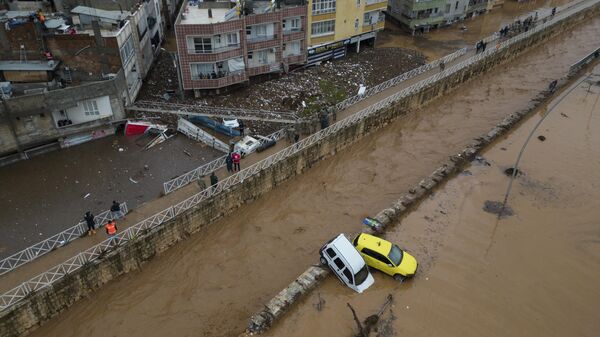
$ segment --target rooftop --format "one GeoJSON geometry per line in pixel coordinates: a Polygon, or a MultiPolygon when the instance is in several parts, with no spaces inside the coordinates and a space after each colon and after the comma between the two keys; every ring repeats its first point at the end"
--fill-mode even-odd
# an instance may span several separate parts
{"type": "Polygon", "coordinates": [[[119,22],[117,21],[125,20],[131,13],[127,11],[109,10],[105,10],[84,6],[78,6],[71,10],[71,13],[75,14],[86,15],[103,19],[110,21],[119,22]]]}
{"type": "Polygon", "coordinates": [[[52,71],[56,69],[59,63],[58,61],[27,61],[23,62],[16,60],[10,61],[0,61],[0,71],[52,71]]]}
{"type": "Polygon", "coordinates": [[[240,4],[235,5],[233,2],[220,0],[214,1],[208,1],[188,0],[183,3],[178,20],[178,24],[186,25],[187,24],[211,24],[229,21],[238,19],[240,14],[247,15],[268,13],[274,11],[278,8],[292,7],[305,5],[305,0],[245,0],[243,9],[239,8],[240,4]]]}
{"type": "MultiPolygon", "coordinates": [[[[187,6],[186,11],[182,15],[180,24],[212,24],[227,21],[226,16],[232,10],[225,8],[200,8],[196,6],[187,6]],[[209,10],[211,10],[212,17],[209,17],[209,10]]],[[[237,14],[233,17],[237,18],[237,14]]]]}

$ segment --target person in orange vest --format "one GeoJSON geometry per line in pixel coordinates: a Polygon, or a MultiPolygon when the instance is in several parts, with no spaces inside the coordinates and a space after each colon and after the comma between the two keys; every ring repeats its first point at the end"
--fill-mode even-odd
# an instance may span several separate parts
{"type": "Polygon", "coordinates": [[[116,223],[114,220],[110,220],[105,224],[106,233],[111,237],[115,236],[117,232],[117,228],[116,223]]]}

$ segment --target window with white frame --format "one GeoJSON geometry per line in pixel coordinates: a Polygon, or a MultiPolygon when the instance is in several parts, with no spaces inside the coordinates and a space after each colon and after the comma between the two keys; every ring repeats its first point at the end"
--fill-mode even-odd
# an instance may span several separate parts
{"type": "Polygon", "coordinates": [[[239,43],[238,34],[236,33],[228,33],[227,36],[227,45],[230,46],[238,45],[239,43]]]}
{"type": "MultiPolygon", "coordinates": [[[[380,12],[378,11],[370,11],[372,12],[367,12],[364,14],[364,18],[363,25],[367,26],[370,25],[377,24],[375,23],[379,22],[380,12]]],[[[381,17],[384,18],[383,14],[381,14],[381,17]]]]}
{"type": "Polygon", "coordinates": [[[255,37],[256,36],[260,36],[258,37],[266,36],[267,34],[267,25],[257,25],[253,27],[255,37]]]}
{"type": "Polygon", "coordinates": [[[133,41],[130,35],[126,40],[122,46],[121,45],[120,53],[123,65],[123,66],[127,65],[132,58],[134,53],[134,50],[133,41]]]}
{"type": "Polygon", "coordinates": [[[334,33],[335,31],[335,20],[329,20],[327,21],[313,22],[311,26],[311,35],[314,36],[329,35],[334,33]]]}
{"type": "Polygon", "coordinates": [[[192,79],[195,80],[206,78],[209,78],[215,71],[214,64],[212,63],[191,63],[190,66],[190,70],[192,79]]]}
{"type": "Polygon", "coordinates": [[[283,56],[285,57],[297,55],[301,55],[301,41],[292,41],[283,44],[283,56]]]}
{"type": "Polygon", "coordinates": [[[355,31],[358,31],[359,25],[359,19],[357,18],[356,17],[354,25],[355,31]]]}
{"type": "Polygon", "coordinates": [[[197,54],[212,53],[213,48],[212,47],[212,41],[211,37],[194,37],[193,40],[193,52],[197,54]]]}
{"type": "Polygon", "coordinates": [[[88,101],[83,101],[83,106],[85,115],[88,116],[95,116],[100,114],[96,100],[86,100],[88,101]]]}
{"type": "Polygon", "coordinates": [[[291,32],[300,31],[301,29],[301,19],[302,18],[299,17],[295,18],[288,18],[283,20],[283,30],[286,32],[291,32]]]}
{"type": "Polygon", "coordinates": [[[268,50],[260,50],[255,53],[256,61],[257,62],[261,64],[267,64],[268,62],[268,50]]]}
{"type": "Polygon", "coordinates": [[[313,0],[312,7],[312,15],[321,14],[335,12],[336,10],[336,0],[313,0]]]}

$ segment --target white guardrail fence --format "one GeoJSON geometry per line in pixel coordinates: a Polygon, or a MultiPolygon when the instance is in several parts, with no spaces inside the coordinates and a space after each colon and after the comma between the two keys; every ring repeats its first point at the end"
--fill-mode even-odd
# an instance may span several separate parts
{"type": "MultiPolygon", "coordinates": [[[[532,35],[565,18],[576,11],[572,5],[568,10],[558,12],[550,21],[539,25],[526,32],[511,38],[481,53],[477,54],[434,75],[381,100],[374,104],[317,132],[258,162],[241,171],[226,178],[214,185],[126,229],[117,235],[106,240],[84,251],[43,273],[23,283],[0,296],[0,309],[4,310],[13,305],[30,293],[52,285],[57,280],[91,262],[115,247],[138,237],[147,230],[158,226],[192,208],[207,199],[222,192],[291,156],[307,148],[342,129],[352,125],[403,98],[411,95],[426,87],[503,49],[532,35]]],[[[585,0],[579,3],[582,9],[591,7],[600,0],[585,0]]]]}
{"type": "MultiPolygon", "coordinates": [[[[29,247],[1,260],[0,263],[0,275],[5,274],[57,248],[61,247],[78,238],[87,232],[87,225],[85,221],[80,221],[79,223],[67,229],[29,247]]],[[[94,219],[98,227],[102,226],[113,219],[112,214],[109,210],[96,215],[94,219]]],[[[121,209],[126,215],[128,212],[127,203],[121,203],[121,209]]]]}

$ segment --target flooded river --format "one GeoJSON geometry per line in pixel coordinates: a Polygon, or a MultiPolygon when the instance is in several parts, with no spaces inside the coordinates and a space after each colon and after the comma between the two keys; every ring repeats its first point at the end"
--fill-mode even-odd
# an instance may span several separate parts
{"type": "Polygon", "coordinates": [[[430,60],[436,59],[453,52],[458,49],[468,46],[472,46],[478,41],[489,36],[503,27],[515,21],[518,17],[533,14],[537,11],[540,18],[545,13],[555,7],[563,5],[569,2],[568,0],[556,0],[536,1],[505,1],[503,7],[494,9],[489,13],[459,22],[451,26],[433,30],[423,35],[410,36],[394,22],[390,21],[386,22],[385,31],[377,36],[377,47],[381,48],[392,47],[401,47],[419,50],[430,60]],[[463,24],[466,30],[462,29],[463,24]]]}
{"type": "MultiPolygon", "coordinates": [[[[245,206],[145,265],[140,272],[127,275],[92,294],[34,332],[32,336],[217,336],[234,336],[245,328],[247,318],[317,259],[317,250],[323,242],[341,231],[352,232],[359,230],[361,218],[385,207],[435,168],[451,154],[458,151],[475,137],[488,130],[510,112],[523,108],[534,94],[547,87],[549,82],[565,73],[570,65],[600,43],[599,17],[538,47],[512,62],[471,81],[449,95],[371,135],[291,181],[281,185],[260,199],[245,206]]],[[[551,277],[564,277],[558,269],[551,277]]]]}
{"type": "Polygon", "coordinates": [[[346,303],[350,303],[362,319],[377,312],[389,293],[395,297],[391,310],[382,315],[376,336],[498,336],[598,336],[600,325],[597,315],[600,305],[600,218],[600,103],[600,65],[594,71],[596,75],[580,85],[556,107],[534,135],[524,154],[520,168],[525,174],[517,178],[508,202],[515,215],[498,221],[496,216],[482,211],[485,200],[502,201],[509,179],[502,172],[512,166],[523,143],[546,109],[542,109],[506,139],[499,142],[483,154],[491,166],[473,165],[448,183],[387,233],[386,237],[413,253],[421,263],[417,277],[402,284],[380,273],[375,273],[376,284],[362,295],[355,294],[332,277],[328,278],[322,287],[289,313],[267,336],[353,336],[357,329],[346,303]],[[322,311],[315,309],[321,299],[322,311]],[[538,140],[538,136],[546,137],[545,141],[538,140]]]}

